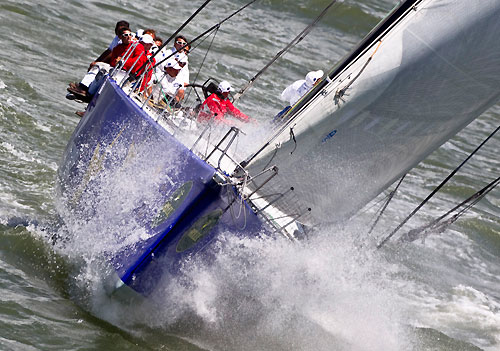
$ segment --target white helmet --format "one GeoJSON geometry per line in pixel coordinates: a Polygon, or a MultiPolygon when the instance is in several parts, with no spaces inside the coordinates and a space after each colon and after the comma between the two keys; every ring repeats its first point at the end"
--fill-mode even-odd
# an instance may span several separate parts
{"type": "Polygon", "coordinates": [[[182,68],[179,64],[179,62],[174,58],[176,57],[171,57],[173,58],[170,58],[166,61],[165,68],[170,67],[176,70],[181,70],[182,68]]]}
{"type": "Polygon", "coordinates": [[[317,70],[319,71],[312,71],[307,74],[305,78],[306,82],[306,84],[310,86],[314,85],[317,81],[318,80],[323,77],[324,73],[322,70],[317,70]]]}
{"type": "Polygon", "coordinates": [[[175,60],[180,63],[182,68],[188,61],[187,55],[183,52],[180,52],[174,55],[175,60]]]}
{"type": "Polygon", "coordinates": [[[154,38],[149,34],[144,34],[141,38],[140,40],[144,43],[147,44],[154,44],[154,38]]]}
{"type": "Polygon", "coordinates": [[[233,90],[230,83],[226,81],[222,81],[218,86],[218,90],[222,93],[233,91],[233,90]]]}

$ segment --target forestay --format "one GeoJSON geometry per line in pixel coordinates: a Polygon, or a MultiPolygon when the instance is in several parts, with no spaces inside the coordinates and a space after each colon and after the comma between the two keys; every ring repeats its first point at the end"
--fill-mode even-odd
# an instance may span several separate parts
{"type": "Polygon", "coordinates": [[[313,223],[345,219],[369,201],[440,146],[496,102],[500,96],[500,0],[426,0],[403,2],[342,62],[330,72],[329,77],[293,108],[289,122],[271,138],[268,145],[250,159],[247,168],[251,173],[258,173],[269,164],[278,166],[279,175],[272,180],[274,188],[285,190],[292,186],[304,205],[312,208],[313,223]]]}

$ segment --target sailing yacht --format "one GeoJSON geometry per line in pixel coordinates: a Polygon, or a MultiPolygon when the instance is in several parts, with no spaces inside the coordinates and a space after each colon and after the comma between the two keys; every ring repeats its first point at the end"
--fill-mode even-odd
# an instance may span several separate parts
{"type": "Polygon", "coordinates": [[[144,295],[151,294],[161,277],[178,272],[183,261],[194,254],[203,255],[220,234],[226,232],[241,236],[282,235],[297,241],[303,234],[303,224],[314,225],[348,218],[496,102],[500,95],[500,2],[495,0],[408,0],[401,2],[318,84],[289,110],[271,137],[241,162],[231,152],[241,130],[232,127],[214,141],[210,125],[201,126],[184,111],[160,110],[148,101],[149,97],[138,93],[127,80],[110,75],[90,104],[69,142],[58,173],[60,191],[67,211],[72,211],[85,220],[92,221],[96,209],[85,205],[101,200],[120,201],[106,197],[107,178],[125,174],[128,181],[151,186],[157,191],[145,194],[143,199],[123,209],[142,230],[140,236],[129,233],[106,233],[120,238],[121,247],[109,258],[116,272],[113,290],[130,288],[144,295]],[[127,171],[138,167],[145,172],[127,171]]]}

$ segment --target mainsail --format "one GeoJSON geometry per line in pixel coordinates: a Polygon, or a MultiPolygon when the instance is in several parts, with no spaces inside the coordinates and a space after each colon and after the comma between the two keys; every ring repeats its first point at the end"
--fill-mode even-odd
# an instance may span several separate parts
{"type": "MultiPolygon", "coordinates": [[[[293,108],[289,121],[274,134],[265,147],[247,159],[246,169],[251,173],[257,173],[270,164],[278,167],[279,175],[273,178],[271,186],[285,190],[291,186],[304,205],[312,208],[312,219],[316,223],[343,219],[354,213],[491,106],[499,100],[500,92],[500,0],[423,0],[402,2],[336,67],[329,73],[328,77],[293,108]]],[[[286,212],[284,203],[276,205],[286,212]]]]}

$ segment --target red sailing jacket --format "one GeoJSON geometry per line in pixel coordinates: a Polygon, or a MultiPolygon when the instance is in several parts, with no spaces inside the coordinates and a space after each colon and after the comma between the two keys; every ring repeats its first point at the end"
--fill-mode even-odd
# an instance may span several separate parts
{"type": "Polygon", "coordinates": [[[123,70],[127,71],[135,64],[134,69],[131,71],[138,77],[140,77],[146,68],[148,71],[141,84],[140,90],[143,91],[149,82],[152,76],[152,68],[155,64],[155,58],[152,59],[152,63],[148,63],[148,59],[152,54],[148,52],[146,56],[146,53],[144,46],[140,43],[134,48],[132,54],[126,52],[131,45],[136,45],[132,42],[126,45],[122,44],[117,45],[113,50],[111,54],[111,66],[115,66],[117,62],[117,58],[122,57],[126,53],[130,55],[122,68],[123,70]]]}
{"type": "MultiPolygon", "coordinates": [[[[143,57],[144,49],[143,45],[139,43],[133,50],[132,54],[126,52],[127,51],[131,45],[136,45],[132,42],[128,44],[120,44],[115,47],[111,52],[110,65],[114,67],[116,66],[118,57],[123,58],[123,55],[126,53],[128,57],[122,69],[128,71],[136,61],[139,57],[143,57]]],[[[135,70],[141,66],[141,60],[139,60],[134,67],[135,70]]]]}
{"type": "MultiPolygon", "coordinates": [[[[144,78],[141,84],[140,91],[144,91],[144,90],[148,85],[152,77],[153,71],[153,67],[155,66],[156,62],[155,58],[151,58],[153,53],[149,52],[148,51],[147,55],[141,55],[141,57],[137,63],[136,66],[138,68],[142,67],[144,63],[144,68],[146,69],[146,73],[144,78]],[[149,60],[147,59],[150,58],[149,60]]],[[[141,76],[144,71],[144,69],[140,71],[140,72],[136,71],[138,79],[141,76]]],[[[141,45],[143,44],[138,44],[141,45]]]]}
{"type": "Polygon", "coordinates": [[[223,99],[219,97],[216,93],[213,93],[204,101],[201,107],[198,117],[198,121],[208,121],[212,119],[212,118],[216,121],[222,123],[231,124],[231,122],[225,119],[224,116],[227,112],[228,113],[237,118],[245,122],[249,122],[250,118],[235,107],[234,106],[229,99],[223,99]]]}

